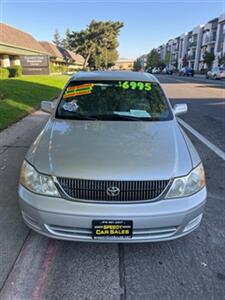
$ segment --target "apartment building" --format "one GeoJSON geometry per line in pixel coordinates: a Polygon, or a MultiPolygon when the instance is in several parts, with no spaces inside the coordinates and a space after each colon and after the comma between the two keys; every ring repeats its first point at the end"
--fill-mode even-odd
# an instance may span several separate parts
{"type": "Polygon", "coordinates": [[[164,44],[160,46],[157,48],[158,54],[159,52],[160,60],[163,61],[164,61],[166,57],[166,45],[164,44]]]}
{"type": "Polygon", "coordinates": [[[204,55],[206,51],[211,53],[214,54],[215,54],[216,51],[215,50],[216,39],[218,27],[218,18],[215,18],[204,25],[203,30],[202,40],[200,54],[199,65],[199,69],[206,69],[207,67],[205,63],[204,65],[204,55]]]}
{"type": "Polygon", "coordinates": [[[146,68],[147,62],[147,54],[143,54],[143,55],[139,57],[139,58],[142,68],[146,68]]]}
{"type": "Polygon", "coordinates": [[[173,65],[176,69],[178,66],[178,59],[179,49],[179,45],[180,37],[176,37],[176,38],[172,40],[171,51],[171,65],[173,65]]]}
{"type": "Polygon", "coordinates": [[[187,61],[187,56],[188,40],[188,33],[184,33],[180,36],[179,40],[178,51],[178,69],[181,69],[185,63],[185,58],[187,61]]]}
{"type": "Polygon", "coordinates": [[[218,64],[219,58],[220,58],[225,55],[225,13],[221,15],[220,15],[218,19],[218,23],[216,36],[215,49],[215,61],[214,63],[215,65],[218,64]]]}
{"type": "Polygon", "coordinates": [[[169,40],[167,43],[163,44],[157,48],[161,60],[163,61],[167,60],[166,63],[171,64],[177,68],[177,69],[181,69],[184,65],[191,67],[196,71],[200,71],[207,68],[206,64],[204,64],[204,55],[206,51],[214,54],[215,58],[213,65],[216,66],[219,64],[219,59],[225,55],[225,13],[207,22],[206,24],[197,26],[190,31],[182,34],[178,37],[169,40]]]}
{"type": "Polygon", "coordinates": [[[188,33],[188,40],[187,55],[188,63],[189,67],[191,67],[195,70],[199,70],[200,51],[201,51],[202,38],[204,25],[200,25],[196,27],[193,30],[188,33]]]}

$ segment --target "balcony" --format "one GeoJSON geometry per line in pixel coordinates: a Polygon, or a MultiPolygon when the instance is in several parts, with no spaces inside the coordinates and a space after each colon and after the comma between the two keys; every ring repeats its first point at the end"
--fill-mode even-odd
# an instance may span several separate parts
{"type": "Polygon", "coordinates": [[[194,60],[195,60],[195,54],[190,54],[192,55],[189,55],[188,54],[187,59],[191,61],[194,60]]]}
{"type": "Polygon", "coordinates": [[[202,46],[207,45],[211,43],[215,43],[216,41],[216,36],[215,35],[211,35],[209,36],[205,36],[207,37],[203,38],[202,46]]]}
{"type": "Polygon", "coordinates": [[[197,41],[191,41],[189,44],[190,47],[197,47],[197,41]]]}

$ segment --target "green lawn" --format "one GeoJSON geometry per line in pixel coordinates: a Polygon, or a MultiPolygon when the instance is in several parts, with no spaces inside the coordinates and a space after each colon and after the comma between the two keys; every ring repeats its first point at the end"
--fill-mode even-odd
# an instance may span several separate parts
{"type": "Polygon", "coordinates": [[[58,95],[65,84],[69,78],[69,76],[62,75],[60,76],[55,76],[37,75],[35,76],[24,76],[20,78],[0,79],[0,130],[5,128],[14,123],[26,115],[32,112],[40,107],[40,102],[43,100],[48,100],[53,98],[58,95]]]}

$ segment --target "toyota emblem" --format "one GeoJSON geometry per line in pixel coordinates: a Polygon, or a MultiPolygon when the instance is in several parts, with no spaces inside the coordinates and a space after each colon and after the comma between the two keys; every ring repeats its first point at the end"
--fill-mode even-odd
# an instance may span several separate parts
{"type": "Polygon", "coordinates": [[[112,197],[118,196],[120,193],[120,189],[117,187],[111,186],[113,187],[108,187],[106,191],[107,194],[112,197]]]}

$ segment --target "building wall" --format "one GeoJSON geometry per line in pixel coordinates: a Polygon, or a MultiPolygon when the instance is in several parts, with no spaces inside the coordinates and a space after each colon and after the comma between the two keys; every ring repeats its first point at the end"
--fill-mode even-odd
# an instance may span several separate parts
{"type": "Polygon", "coordinates": [[[205,51],[208,51],[214,53],[215,57],[213,64],[214,66],[218,66],[219,58],[225,55],[225,13],[216,18],[210,21],[204,25],[200,25],[191,30],[190,32],[181,34],[179,37],[170,40],[166,43],[158,47],[157,50],[159,54],[162,61],[165,60],[166,53],[169,52],[171,55],[171,59],[170,64],[177,65],[178,69],[182,69],[183,59],[185,55],[188,60],[188,65],[198,71],[199,71],[207,66],[203,63],[203,56],[205,51]],[[208,31],[208,42],[207,39],[207,33],[208,31]]]}
{"type": "Polygon", "coordinates": [[[118,70],[132,70],[133,68],[133,66],[134,60],[118,60],[117,62],[116,60],[115,66],[111,69],[118,70]]]}

